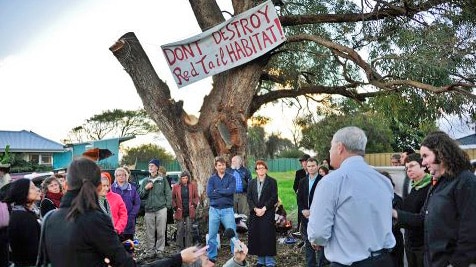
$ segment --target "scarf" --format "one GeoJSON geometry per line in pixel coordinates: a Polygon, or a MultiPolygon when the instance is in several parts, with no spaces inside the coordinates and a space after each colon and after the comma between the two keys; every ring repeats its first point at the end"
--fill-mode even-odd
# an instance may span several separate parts
{"type": "Polygon", "coordinates": [[[425,176],[421,179],[418,181],[412,181],[410,186],[416,190],[420,190],[419,189],[423,188],[429,184],[430,184],[431,180],[432,180],[432,176],[429,174],[425,174],[425,176]]]}
{"type": "Polygon", "coordinates": [[[57,208],[60,206],[61,200],[63,196],[62,192],[58,193],[49,192],[49,190],[46,194],[45,198],[46,198],[50,199],[57,208]]]}
{"type": "Polygon", "coordinates": [[[102,211],[106,214],[110,216],[112,216],[111,213],[109,204],[105,196],[99,196],[98,200],[99,204],[100,207],[102,211]]]}

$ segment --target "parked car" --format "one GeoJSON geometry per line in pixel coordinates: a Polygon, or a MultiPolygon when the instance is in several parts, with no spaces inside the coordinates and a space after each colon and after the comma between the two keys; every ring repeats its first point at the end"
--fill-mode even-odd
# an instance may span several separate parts
{"type": "Polygon", "coordinates": [[[166,173],[166,176],[170,177],[171,185],[173,185],[179,182],[181,171],[170,171],[166,173]]]}

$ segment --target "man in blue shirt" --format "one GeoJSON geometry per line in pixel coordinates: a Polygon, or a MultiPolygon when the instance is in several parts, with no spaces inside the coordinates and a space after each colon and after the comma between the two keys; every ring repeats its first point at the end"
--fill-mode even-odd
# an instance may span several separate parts
{"type": "MultiPolygon", "coordinates": [[[[222,157],[215,157],[215,168],[216,172],[209,178],[206,190],[210,202],[209,213],[209,224],[208,257],[210,261],[215,262],[217,255],[217,247],[218,243],[217,236],[220,225],[221,222],[225,229],[231,228],[236,232],[236,226],[233,208],[233,195],[236,189],[236,185],[235,178],[230,174],[226,172],[226,160],[222,157]]],[[[233,253],[234,246],[230,240],[231,246],[231,252],[233,253]]]]}
{"type": "Polygon", "coordinates": [[[351,126],[340,129],[335,133],[331,142],[330,157],[330,165],[336,169],[319,182],[316,188],[311,206],[308,227],[308,239],[317,250],[324,246],[325,257],[331,262],[331,266],[348,266],[353,264],[357,266],[393,266],[393,262],[389,253],[396,243],[395,239],[392,233],[392,211],[393,187],[389,180],[366,163],[363,158],[367,141],[365,133],[359,128],[351,126]]]}
{"type": "Polygon", "coordinates": [[[234,176],[236,184],[236,188],[234,196],[234,209],[235,213],[240,214],[245,214],[247,217],[249,214],[249,208],[247,200],[247,191],[248,185],[251,180],[251,174],[249,170],[243,166],[243,160],[239,155],[235,155],[237,156],[232,157],[231,164],[231,169],[227,171],[234,176]]]}

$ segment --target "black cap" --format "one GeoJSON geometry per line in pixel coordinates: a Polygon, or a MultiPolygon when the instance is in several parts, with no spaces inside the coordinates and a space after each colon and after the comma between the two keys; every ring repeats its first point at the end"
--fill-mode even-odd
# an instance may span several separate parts
{"type": "Polygon", "coordinates": [[[307,161],[310,157],[310,155],[308,154],[303,154],[299,159],[299,161],[307,161]]]}

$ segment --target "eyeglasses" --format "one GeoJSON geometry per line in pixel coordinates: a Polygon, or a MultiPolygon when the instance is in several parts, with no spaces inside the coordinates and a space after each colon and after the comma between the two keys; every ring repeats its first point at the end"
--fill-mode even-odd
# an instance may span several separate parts
{"type": "Polygon", "coordinates": [[[256,170],[266,170],[266,168],[264,167],[257,167],[256,170]]]}

